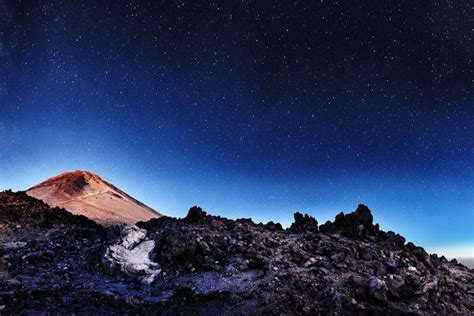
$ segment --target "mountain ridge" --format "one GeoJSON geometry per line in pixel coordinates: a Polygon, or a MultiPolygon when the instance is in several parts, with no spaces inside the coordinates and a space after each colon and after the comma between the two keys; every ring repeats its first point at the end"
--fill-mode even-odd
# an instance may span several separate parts
{"type": "Polygon", "coordinates": [[[83,170],[78,170],[70,172],[65,172],[50,178],[38,184],[33,186],[26,191],[28,195],[42,200],[52,206],[58,206],[63,207],[75,214],[84,215],[102,224],[133,224],[138,221],[159,217],[161,214],[150,207],[139,201],[94,173],[83,170]]]}

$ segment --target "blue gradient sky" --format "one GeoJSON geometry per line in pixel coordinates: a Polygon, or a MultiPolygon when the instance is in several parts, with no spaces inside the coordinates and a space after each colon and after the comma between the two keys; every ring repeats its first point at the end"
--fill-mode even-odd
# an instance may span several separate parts
{"type": "Polygon", "coordinates": [[[467,39],[470,35],[468,2],[421,4],[405,1],[389,4],[376,1],[360,4],[296,3],[286,5],[155,2],[157,3],[96,1],[94,5],[79,1],[73,4],[50,0],[43,3],[1,1],[0,30],[0,189],[23,190],[61,172],[82,169],[92,171],[152,207],[170,216],[183,216],[191,205],[200,205],[212,213],[234,218],[251,217],[257,221],[278,221],[287,226],[292,220],[292,213],[297,210],[313,214],[321,223],[334,217],[339,211],[352,212],[360,202],[368,205],[383,229],[396,231],[429,250],[473,257],[474,233],[474,113],[470,73],[471,63],[467,39]]]}
{"type": "Polygon", "coordinates": [[[21,157],[0,170],[0,189],[23,190],[65,170],[83,169],[93,171],[145,203],[170,216],[185,217],[188,208],[193,205],[200,205],[210,212],[232,218],[251,217],[257,222],[278,221],[287,226],[292,222],[292,212],[302,210],[315,216],[320,223],[332,219],[340,211],[349,212],[354,210],[358,203],[365,203],[372,209],[375,219],[384,230],[393,230],[400,233],[409,240],[424,246],[429,250],[466,257],[472,256],[473,239],[473,189],[472,182],[457,178],[413,179],[405,175],[370,177],[336,177],[330,176],[318,179],[293,179],[287,180],[263,178],[257,174],[219,173],[207,174],[199,170],[190,170],[188,164],[176,163],[166,171],[157,164],[155,173],[133,163],[139,159],[117,150],[97,149],[91,150],[89,146],[72,148],[57,147],[55,158],[40,149],[32,149],[29,155],[21,157]],[[124,167],[124,162],[131,163],[124,167]]]}

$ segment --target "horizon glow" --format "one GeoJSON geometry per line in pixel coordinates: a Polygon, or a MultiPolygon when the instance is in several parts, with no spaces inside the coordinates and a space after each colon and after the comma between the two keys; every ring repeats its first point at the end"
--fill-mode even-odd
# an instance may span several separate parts
{"type": "Polygon", "coordinates": [[[419,246],[451,256],[474,257],[474,113],[468,44],[464,40],[470,36],[468,1],[449,4],[382,3],[374,1],[354,5],[343,3],[282,4],[277,6],[262,4],[230,4],[194,3],[177,9],[172,3],[143,3],[141,7],[123,6],[109,1],[62,3],[51,1],[39,3],[5,2],[0,19],[0,189],[24,190],[59,173],[81,169],[91,171],[153,208],[169,216],[184,217],[190,206],[199,205],[210,213],[231,218],[250,217],[257,222],[277,221],[289,226],[295,211],[307,212],[323,223],[341,211],[352,212],[360,202],[369,206],[383,230],[393,230],[419,246]]]}

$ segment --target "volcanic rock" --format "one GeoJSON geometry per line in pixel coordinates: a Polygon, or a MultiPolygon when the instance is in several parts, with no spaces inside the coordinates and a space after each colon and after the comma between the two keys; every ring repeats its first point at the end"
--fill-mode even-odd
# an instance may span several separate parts
{"type": "Polygon", "coordinates": [[[299,215],[292,229],[283,230],[274,225],[255,224],[249,219],[232,220],[210,215],[194,207],[183,220],[167,217],[156,218],[127,227],[110,226],[102,227],[84,217],[72,215],[63,209],[53,208],[23,193],[3,192],[0,196],[0,314],[213,314],[237,314],[244,315],[279,314],[289,315],[352,314],[470,315],[474,309],[474,271],[456,262],[432,255],[425,255],[425,251],[410,243],[405,245],[402,236],[378,231],[368,210],[360,207],[354,213],[338,215],[335,222],[329,222],[319,231],[314,229],[315,220],[299,215]]]}
{"type": "Polygon", "coordinates": [[[202,210],[202,208],[196,206],[192,206],[194,207],[191,207],[185,219],[190,223],[196,223],[202,220],[206,217],[207,213],[202,210]]]}
{"type": "Polygon", "coordinates": [[[27,190],[27,194],[31,196],[42,200],[50,206],[56,206],[64,208],[74,214],[83,215],[101,224],[105,225],[126,223],[127,224],[134,224],[138,221],[144,221],[162,216],[160,214],[94,174],[86,171],[76,171],[64,173],[49,179],[27,190]]]}
{"type": "Polygon", "coordinates": [[[360,204],[357,208],[355,212],[346,215],[342,212],[337,215],[334,222],[328,222],[320,226],[320,231],[330,233],[338,232],[350,237],[356,238],[361,237],[368,235],[372,235],[376,234],[379,230],[377,225],[373,225],[373,217],[370,211],[366,205],[360,204]]]}
{"type": "Polygon", "coordinates": [[[318,224],[317,220],[313,217],[309,216],[308,214],[304,214],[304,215],[298,212],[294,213],[294,222],[291,226],[290,229],[291,231],[300,232],[308,231],[317,232],[318,230],[318,224]]]}

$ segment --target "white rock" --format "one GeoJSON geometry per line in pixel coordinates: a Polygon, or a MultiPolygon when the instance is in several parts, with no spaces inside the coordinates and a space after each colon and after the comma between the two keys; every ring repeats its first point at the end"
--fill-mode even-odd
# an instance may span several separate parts
{"type": "Polygon", "coordinates": [[[105,253],[103,260],[104,265],[108,268],[110,272],[114,272],[119,271],[146,284],[150,284],[154,281],[161,271],[159,264],[150,260],[149,256],[155,245],[155,241],[146,239],[146,235],[147,231],[136,226],[128,226],[122,230],[122,237],[119,243],[109,246],[105,253]]]}
{"type": "Polygon", "coordinates": [[[121,245],[126,248],[129,249],[146,238],[146,235],[147,231],[145,229],[141,229],[136,226],[126,226],[122,231],[122,238],[121,245]]]}
{"type": "Polygon", "coordinates": [[[317,261],[318,260],[312,257],[310,257],[308,261],[303,265],[306,267],[308,267],[315,264],[317,261]]]}
{"type": "Polygon", "coordinates": [[[4,248],[9,249],[14,249],[21,248],[25,247],[27,243],[25,242],[7,242],[3,244],[0,245],[4,248]]]}

